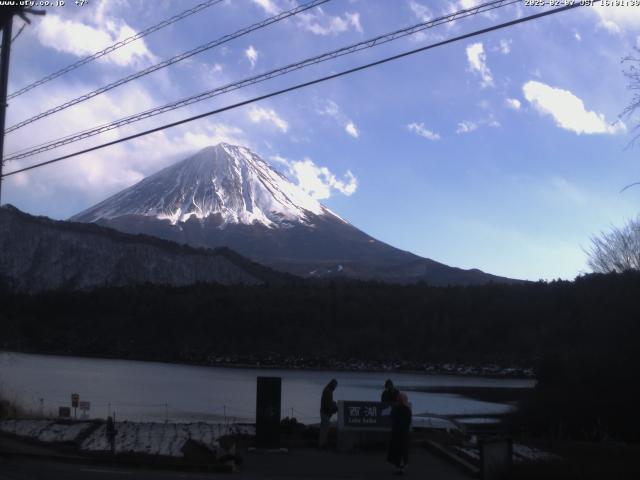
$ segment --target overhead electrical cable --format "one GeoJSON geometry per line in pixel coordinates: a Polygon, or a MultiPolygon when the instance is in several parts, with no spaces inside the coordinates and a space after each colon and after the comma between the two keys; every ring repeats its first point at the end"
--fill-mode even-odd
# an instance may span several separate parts
{"type": "Polygon", "coordinates": [[[290,17],[307,10],[326,3],[332,0],[314,0],[278,14],[222,37],[175,56],[137,72],[129,75],[109,84],[75,98],[20,122],[9,127],[4,132],[9,133],[36,121],[102,94],[117,87],[179,62],[210,49],[216,47],[290,17]]]}
{"type": "Polygon", "coordinates": [[[90,62],[108,54],[130,43],[146,36],[170,25],[187,17],[197,13],[211,6],[215,5],[225,0],[208,0],[191,8],[173,16],[159,23],[117,42],[74,63],[60,70],[50,74],[8,95],[7,99],[12,99],[30,90],[61,76],[90,62]]]}
{"type": "Polygon", "coordinates": [[[25,23],[23,23],[19,30],[11,40],[12,45],[13,43],[21,34],[27,25],[26,21],[25,23]]]}
{"type": "Polygon", "coordinates": [[[251,77],[185,98],[162,106],[156,107],[82,132],[49,142],[26,151],[13,153],[6,157],[5,161],[15,160],[28,157],[106,132],[119,127],[161,114],[248,86],[281,76],[300,69],[389,42],[418,32],[439,25],[507,6],[522,1],[520,0],[499,0],[490,2],[456,12],[389,33],[385,34],[316,56],[251,77]]]}
{"type": "Polygon", "coordinates": [[[337,78],[425,51],[501,29],[523,23],[583,6],[581,3],[574,3],[566,6],[549,10],[465,34],[432,44],[385,58],[366,64],[312,80],[243,101],[207,112],[157,127],[122,138],[65,155],[6,173],[1,176],[6,177],[59,162],[63,160],[87,153],[163,130],[250,104],[337,78]]]}

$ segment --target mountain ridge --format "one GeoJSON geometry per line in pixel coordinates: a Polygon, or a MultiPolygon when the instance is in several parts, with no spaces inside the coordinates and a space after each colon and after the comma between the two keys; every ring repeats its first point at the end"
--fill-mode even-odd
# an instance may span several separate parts
{"type": "Polygon", "coordinates": [[[12,255],[4,255],[0,260],[0,278],[8,289],[16,291],[33,292],[58,289],[83,290],[109,286],[125,286],[147,283],[172,286],[191,285],[195,283],[216,283],[226,285],[255,285],[292,283],[296,279],[285,273],[278,272],[244,258],[228,248],[202,249],[179,244],[148,235],[133,235],[99,225],[55,220],[45,217],[29,215],[10,205],[3,205],[0,209],[0,248],[12,255]]]}
{"type": "Polygon", "coordinates": [[[436,285],[477,284],[493,282],[511,283],[515,280],[488,274],[477,269],[466,270],[454,267],[395,248],[366,234],[312,198],[246,147],[222,143],[204,149],[189,157],[147,177],[138,183],[71,217],[73,221],[92,222],[133,234],[143,233],[194,246],[212,248],[226,246],[255,261],[273,268],[300,276],[316,278],[339,277],[400,283],[426,282],[436,285]]]}

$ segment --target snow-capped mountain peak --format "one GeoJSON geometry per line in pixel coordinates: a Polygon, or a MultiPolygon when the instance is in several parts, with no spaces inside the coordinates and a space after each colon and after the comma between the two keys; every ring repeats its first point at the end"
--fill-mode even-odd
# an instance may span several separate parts
{"type": "Polygon", "coordinates": [[[248,148],[222,143],[204,149],[188,158],[164,169],[75,216],[71,220],[81,222],[92,222],[128,233],[151,235],[178,243],[207,248],[228,247],[256,262],[296,275],[318,278],[337,277],[368,279],[405,283],[424,281],[439,285],[485,283],[493,281],[511,281],[477,271],[454,268],[393,247],[366,234],[333,213],[284,177],[248,148]]]}
{"type": "Polygon", "coordinates": [[[72,220],[93,222],[103,219],[110,219],[126,215],[140,215],[169,220],[173,224],[186,221],[193,217],[201,219],[214,215],[220,215],[222,228],[227,224],[262,224],[268,227],[286,226],[292,223],[311,224],[313,215],[336,215],[295,185],[246,147],[220,143],[214,146],[205,148],[189,158],[168,167],[148,177],[85,211],[73,216],[72,220]]]}

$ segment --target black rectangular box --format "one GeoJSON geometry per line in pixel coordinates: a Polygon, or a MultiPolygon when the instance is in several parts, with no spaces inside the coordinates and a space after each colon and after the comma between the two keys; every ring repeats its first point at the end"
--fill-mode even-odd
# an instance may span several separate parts
{"type": "Polygon", "coordinates": [[[263,448],[275,448],[279,446],[280,438],[281,398],[281,377],[257,377],[257,393],[256,416],[256,446],[263,448]]]}

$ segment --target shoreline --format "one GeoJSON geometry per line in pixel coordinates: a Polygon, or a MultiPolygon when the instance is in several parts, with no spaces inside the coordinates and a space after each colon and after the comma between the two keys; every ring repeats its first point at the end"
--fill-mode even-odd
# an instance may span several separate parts
{"type": "Polygon", "coordinates": [[[380,362],[366,361],[346,361],[334,360],[332,364],[326,365],[307,365],[279,363],[267,364],[263,361],[258,360],[254,363],[232,361],[230,356],[218,356],[224,361],[202,362],[184,360],[156,359],[102,355],[95,355],[41,351],[17,351],[9,349],[0,349],[0,354],[17,354],[40,355],[107,360],[130,361],[216,368],[299,371],[326,372],[394,373],[401,373],[430,376],[441,375],[460,377],[472,377],[502,379],[535,380],[535,374],[532,367],[511,366],[507,367],[492,363],[477,365],[465,363],[445,362],[424,362],[419,369],[416,364],[407,367],[381,366],[380,362]]]}

